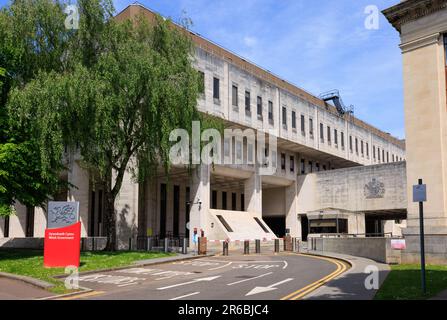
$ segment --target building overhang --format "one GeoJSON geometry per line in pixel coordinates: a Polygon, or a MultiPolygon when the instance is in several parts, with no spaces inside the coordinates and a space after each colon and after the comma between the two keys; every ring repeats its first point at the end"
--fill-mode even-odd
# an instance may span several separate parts
{"type": "Polygon", "coordinates": [[[401,33],[402,25],[411,21],[414,21],[431,14],[441,10],[447,8],[447,0],[404,0],[398,4],[382,11],[383,14],[398,32],[401,33]]]}

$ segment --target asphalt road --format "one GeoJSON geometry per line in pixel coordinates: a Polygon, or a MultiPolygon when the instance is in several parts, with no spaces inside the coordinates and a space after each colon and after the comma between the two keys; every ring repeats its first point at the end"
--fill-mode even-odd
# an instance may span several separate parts
{"type": "Polygon", "coordinates": [[[26,300],[31,299],[42,298],[50,296],[52,294],[47,291],[21,281],[12,279],[4,278],[0,277],[0,300],[26,300]]]}
{"type": "Polygon", "coordinates": [[[79,285],[95,290],[92,292],[72,297],[69,299],[117,299],[124,300],[128,299],[145,300],[263,300],[298,299],[312,291],[325,280],[330,280],[332,276],[344,271],[345,265],[330,259],[290,254],[279,254],[275,255],[263,255],[216,257],[176,262],[153,266],[143,267],[132,267],[128,269],[80,276],[79,285]]]}

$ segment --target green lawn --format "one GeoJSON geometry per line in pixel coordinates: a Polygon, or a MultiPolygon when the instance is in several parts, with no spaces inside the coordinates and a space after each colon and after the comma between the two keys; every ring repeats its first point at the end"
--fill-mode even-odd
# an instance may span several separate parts
{"type": "Polygon", "coordinates": [[[421,278],[420,265],[396,265],[391,267],[391,271],[384,283],[376,295],[375,300],[405,300],[428,299],[447,289],[447,266],[429,265],[426,267],[427,271],[426,275],[427,283],[427,294],[424,296],[421,289],[421,278]]]}
{"type": "MultiPolygon", "coordinates": [[[[58,294],[70,292],[65,287],[63,282],[53,277],[64,274],[64,268],[43,268],[43,251],[31,250],[0,250],[0,272],[6,272],[15,274],[28,276],[55,284],[51,291],[58,294]]],[[[135,261],[169,256],[174,254],[159,253],[141,252],[83,252],[81,255],[81,264],[79,272],[131,265],[135,261]]]]}

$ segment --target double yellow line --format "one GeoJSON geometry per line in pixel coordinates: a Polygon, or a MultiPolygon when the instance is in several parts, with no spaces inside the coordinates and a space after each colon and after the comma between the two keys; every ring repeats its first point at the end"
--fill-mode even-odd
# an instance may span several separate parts
{"type": "Polygon", "coordinates": [[[348,269],[347,265],[339,260],[335,259],[318,256],[308,255],[304,255],[302,254],[300,255],[327,261],[335,264],[337,267],[335,271],[321,279],[314,282],[286,296],[279,300],[297,300],[305,296],[337,277],[348,269]]]}

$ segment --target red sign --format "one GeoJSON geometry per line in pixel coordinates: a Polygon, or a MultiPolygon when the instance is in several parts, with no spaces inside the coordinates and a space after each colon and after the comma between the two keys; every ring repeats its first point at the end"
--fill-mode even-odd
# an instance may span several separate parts
{"type": "Polygon", "coordinates": [[[80,245],[81,221],[67,227],[52,229],[46,229],[45,233],[44,248],[44,267],[61,267],[74,266],[79,267],[80,263],[80,245]]]}

